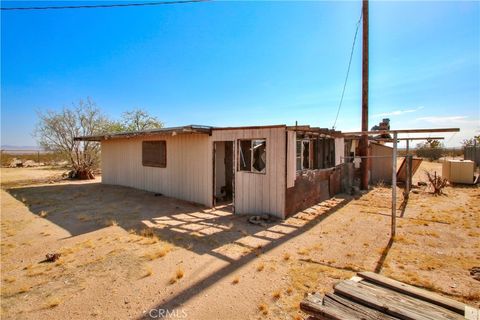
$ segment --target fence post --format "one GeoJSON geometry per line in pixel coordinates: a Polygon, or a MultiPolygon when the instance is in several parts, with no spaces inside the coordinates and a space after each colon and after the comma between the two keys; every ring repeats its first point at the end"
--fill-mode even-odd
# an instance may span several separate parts
{"type": "Polygon", "coordinates": [[[397,176],[397,132],[393,132],[393,146],[392,169],[392,206],[391,211],[392,209],[391,215],[392,213],[391,222],[391,239],[392,237],[392,240],[396,233],[396,198],[397,176]]]}

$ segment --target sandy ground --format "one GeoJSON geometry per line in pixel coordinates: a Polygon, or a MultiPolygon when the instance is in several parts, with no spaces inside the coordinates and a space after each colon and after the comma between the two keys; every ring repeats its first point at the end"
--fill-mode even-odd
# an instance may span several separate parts
{"type": "Polygon", "coordinates": [[[34,183],[55,181],[59,179],[63,173],[67,171],[66,169],[55,168],[49,167],[32,167],[28,168],[1,168],[0,173],[0,179],[2,187],[7,188],[13,186],[26,185],[34,183]]]}
{"type": "MultiPolygon", "coordinates": [[[[172,319],[300,319],[299,303],[306,293],[331,291],[333,283],[351,277],[358,270],[375,271],[414,285],[432,290],[475,306],[480,306],[480,282],[469,276],[469,268],[480,265],[480,189],[475,187],[448,187],[445,196],[434,197],[425,189],[418,189],[419,194],[412,194],[406,206],[402,206],[401,189],[398,190],[398,234],[394,241],[389,241],[391,189],[379,187],[357,199],[340,195],[285,220],[263,226],[255,226],[246,222],[246,217],[231,215],[227,208],[211,210],[184,202],[125,187],[101,185],[98,180],[87,182],[60,182],[39,184],[37,180],[52,181],[43,170],[38,178],[36,169],[2,169],[2,179],[9,179],[1,193],[1,319],[87,319],[128,319],[159,318],[166,313],[172,319]],[[46,253],[61,252],[61,258],[52,264],[43,262],[46,253]],[[27,186],[24,178],[32,173],[37,182],[27,186]],[[22,182],[15,185],[15,175],[22,182]]],[[[423,166],[435,169],[441,165],[426,162],[423,166]]]]}

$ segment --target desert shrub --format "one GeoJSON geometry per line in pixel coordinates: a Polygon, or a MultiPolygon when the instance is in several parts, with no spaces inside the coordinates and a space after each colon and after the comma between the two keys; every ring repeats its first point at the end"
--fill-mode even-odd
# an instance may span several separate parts
{"type": "Polygon", "coordinates": [[[442,144],[437,140],[429,140],[429,141],[417,145],[417,147],[415,151],[417,156],[422,158],[426,158],[432,161],[440,159],[445,153],[445,150],[442,144]]]}

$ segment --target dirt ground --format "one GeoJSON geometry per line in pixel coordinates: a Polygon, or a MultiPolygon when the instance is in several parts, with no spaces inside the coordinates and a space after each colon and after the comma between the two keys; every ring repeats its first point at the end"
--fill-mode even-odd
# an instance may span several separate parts
{"type": "Polygon", "coordinates": [[[19,168],[6,168],[2,167],[0,173],[0,178],[1,184],[3,188],[8,188],[13,186],[28,185],[34,183],[56,181],[61,178],[62,173],[66,172],[66,169],[55,168],[51,167],[41,167],[19,168]]]}
{"type": "MultiPolygon", "coordinates": [[[[85,182],[53,182],[60,172],[37,169],[2,169],[1,217],[1,319],[84,319],[88,318],[113,319],[174,318],[187,319],[300,319],[299,303],[306,293],[331,291],[334,283],[352,276],[357,271],[375,271],[397,279],[480,307],[480,282],[470,276],[469,269],[480,264],[480,189],[476,187],[448,187],[444,196],[434,197],[424,188],[412,193],[406,206],[402,205],[402,192],[399,188],[397,237],[390,242],[390,188],[377,187],[357,199],[344,195],[326,201],[282,221],[260,226],[249,224],[245,216],[233,215],[225,208],[211,210],[185,202],[134,189],[100,184],[100,180],[85,182]],[[60,259],[53,263],[43,262],[46,253],[61,253],[60,259]],[[37,181],[28,184],[28,177],[37,181]]],[[[423,167],[441,172],[439,164],[425,162],[414,179],[422,179],[423,167]]]]}

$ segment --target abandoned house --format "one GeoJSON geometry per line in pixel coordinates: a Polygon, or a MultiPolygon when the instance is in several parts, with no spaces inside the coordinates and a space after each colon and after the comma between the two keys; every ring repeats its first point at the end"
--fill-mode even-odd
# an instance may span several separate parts
{"type": "Polygon", "coordinates": [[[307,126],[291,126],[281,125],[246,127],[213,127],[190,125],[190,126],[166,128],[137,132],[131,132],[79,137],[75,140],[88,141],[99,141],[101,145],[101,159],[102,183],[132,187],[149,191],[211,207],[231,204],[234,213],[245,214],[271,214],[282,218],[307,208],[342,191],[341,176],[342,166],[340,166],[346,151],[343,135],[338,131],[307,126]]]}

